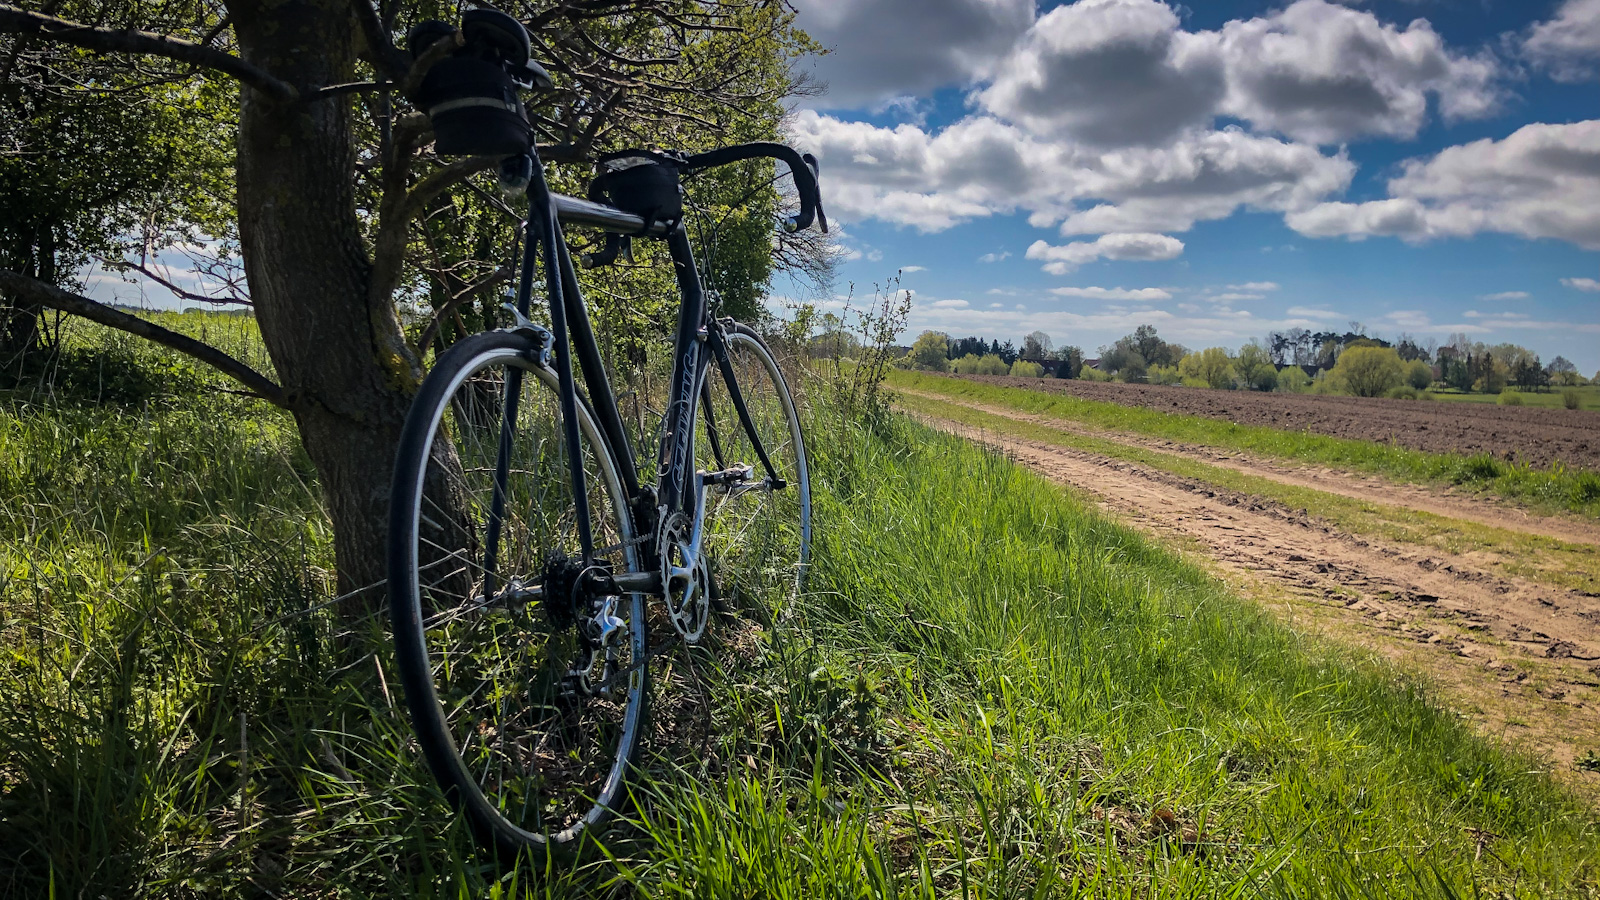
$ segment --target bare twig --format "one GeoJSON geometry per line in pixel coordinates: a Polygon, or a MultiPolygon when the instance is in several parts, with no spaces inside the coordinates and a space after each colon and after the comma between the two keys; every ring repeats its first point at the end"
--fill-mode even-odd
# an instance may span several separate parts
{"type": "Polygon", "coordinates": [[[465,302],[478,292],[507,280],[511,275],[511,267],[502,267],[469,284],[449,299],[444,306],[438,309],[419,339],[417,352],[420,358],[425,356],[447,313],[453,313],[465,302]]]}
{"type": "Polygon", "coordinates": [[[130,269],[136,271],[159,284],[175,295],[193,301],[216,305],[231,305],[254,306],[250,301],[234,298],[219,298],[191,292],[181,288],[172,282],[143,265],[126,260],[101,260],[107,268],[118,269],[130,269]]]}
{"type": "Polygon", "coordinates": [[[290,409],[291,404],[285,391],[278,385],[246,364],[209,345],[93,300],[10,270],[0,269],[0,290],[45,306],[85,318],[147,339],[183,353],[209,365],[240,382],[257,396],[281,408],[290,409]]]}
{"type": "Polygon", "coordinates": [[[119,30],[86,25],[55,17],[27,11],[8,4],[0,4],[0,33],[38,36],[91,50],[159,56],[222,72],[279,100],[288,101],[300,96],[297,89],[245,60],[214,48],[171,37],[133,29],[119,30]]]}

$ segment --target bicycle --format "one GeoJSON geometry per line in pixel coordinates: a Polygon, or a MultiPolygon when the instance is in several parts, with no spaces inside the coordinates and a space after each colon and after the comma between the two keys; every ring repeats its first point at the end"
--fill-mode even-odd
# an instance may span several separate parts
{"type": "MultiPolygon", "coordinates": [[[[629,771],[641,750],[648,706],[672,701],[685,676],[668,653],[704,641],[716,600],[781,607],[804,587],[811,539],[810,479],[797,407],[776,359],[755,329],[717,315],[703,288],[682,217],[662,219],[654,208],[631,212],[616,205],[552,193],[532,142],[501,163],[502,186],[524,187],[530,205],[511,327],[463,338],[440,355],[412,403],[397,452],[389,528],[389,586],[397,658],[413,725],[429,769],[482,843],[512,853],[531,847],[570,849],[603,827],[624,804],[629,771]],[[681,295],[667,405],[658,436],[654,483],[641,479],[616,397],[611,389],[562,230],[571,224],[604,230],[607,249],[588,262],[613,262],[625,236],[665,240],[681,295]],[[548,299],[549,329],[528,319],[535,277],[542,278],[548,299]]],[[[684,175],[743,159],[774,158],[789,165],[802,210],[782,224],[792,232],[817,221],[825,232],[814,159],[780,144],[756,143],[691,155],[636,152],[622,155],[608,200],[625,201],[631,183],[650,204],[664,201],[659,187],[684,175]]],[[[516,69],[540,84],[538,64],[524,61],[516,69]]]]}

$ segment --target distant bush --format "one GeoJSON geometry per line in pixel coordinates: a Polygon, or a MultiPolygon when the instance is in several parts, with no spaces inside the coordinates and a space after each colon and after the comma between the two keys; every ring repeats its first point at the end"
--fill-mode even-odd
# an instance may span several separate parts
{"type": "Polygon", "coordinates": [[[976,374],[983,375],[1003,375],[1008,374],[1009,368],[997,354],[986,354],[977,361],[976,374]]]}
{"type": "Polygon", "coordinates": [[[1410,361],[1407,367],[1406,378],[1411,387],[1418,391],[1426,390],[1433,383],[1433,374],[1431,366],[1419,359],[1410,361]]]}
{"type": "Polygon", "coordinates": [[[1156,365],[1151,367],[1147,373],[1147,382],[1151,384],[1166,385],[1179,385],[1183,380],[1177,366],[1156,365]]]}
{"type": "Polygon", "coordinates": [[[1418,390],[1410,386],[1399,386],[1390,389],[1384,396],[1391,399],[1396,399],[1417,400],[1419,395],[1418,390]]]}
{"type": "Polygon", "coordinates": [[[1268,351],[1258,342],[1253,341],[1242,347],[1234,363],[1238,377],[1249,390],[1270,391],[1276,387],[1278,374],[1268,351]]]}
{"type": "Polygon", "coordinates": [[[923,331],[915,341],[909,354],[914,367],[918,369],[939,372],[946,372],[950,370],[950,362],[948,358],[949,338],[943,332],[923,331]]]}
{"type": "Polygon", "coordinates": [[[1561,395],[1563,406],[1569,410],[1576,410],[1580,408],[1581,402],[1581,395],[1577,390],[1571,389],[1563,390],[1561,395]]]}
{"type": "Polygon", "coordinates": [[[1079,373],[1079,379],[1094,382],[1109,382],[1113,380],[1111,375],[1096,369],[1085,366],[1079,373]]]}
{"type": "Polygon", "coordinates": [[[1186,387],[1201,388],[1210,388],[1210,385],[1203,379],[1196,377],[1182,377],[1181,384],[1186,387]]]}
{"type": "Polygon", "coordinates": [[[1276,390],[1281,392],[1298,393],[1305,393],[1311,388],[1312,379],[1301,366],[1291,365],[1283,368],[1277,374],[1276,390]]]}
{"type": "Polygon", "coordinates": [[[1012,365],[1009,372],[1011,376],[1018,377],[1039,378],[1043,376],[1044,372],[1043,366],[1037,363],[1027,361],[1019,358],[1012,365]]]}
{"type": "Polygon", "coordinates": [[[1509,390],[1502,390],[1497,399],[1498,404],[1504,406],[1524,406],[1524,400],[1520,392],[1509,390]]]}
{"type": "Polygon", "coordinates": [[[1234,367],[1233,359],[1225,348],[1214,347],[1186,355],[1179,363],[1179,370],[1186,381],[1191,378],[1203,380],[1207,386],[1214,388],[1231,388],[1237,373],[1234,367]]]}
{"type": "Polygon", "coordinates": [[[1323,371],[1313,381],[1310,393],[1320,395],[1348,395],[1352,393],[1341,375],[1332,371],[1323,371]]]}
{"type": "Polygon", "coordinates": [[[1391,389],[1400,385],[1404,375],[1404,364],[1394,349],[1374,346],[1356,346],[1346,350],[1340,355],[1330,375],[1346,391],[1360,397],[1383,397],[1391,389]]]}
{"type": "Polygon", "coordinates": [[[957,374],[977,374],[977,368],[980,357],[975,354],[969,353],[961,357],[951,361],[951,371],[957,374]]]}

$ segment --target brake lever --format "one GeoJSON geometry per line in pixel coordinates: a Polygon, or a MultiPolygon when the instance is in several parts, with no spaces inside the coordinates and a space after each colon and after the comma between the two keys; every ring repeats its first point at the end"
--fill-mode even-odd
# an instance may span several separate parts
{"type": "Polygon", "coordinates": [[[804,153],[801,158],[810,169],[816,186],[814,201],[817,222],[820,230],[824,234],[828,233],[828,226],[821,199],[819,165],[815,156],[810,153],[804,153]]]}

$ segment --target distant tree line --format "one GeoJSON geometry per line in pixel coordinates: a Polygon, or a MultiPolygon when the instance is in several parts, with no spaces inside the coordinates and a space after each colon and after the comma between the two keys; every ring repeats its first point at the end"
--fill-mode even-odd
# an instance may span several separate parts
{"type": "Polygon", "coordinates": [[[1053,339],[1043,331],[1035,331],[1025,336],[1020,349],[1011,341],[986,340],[976,336],[953,338],[943,332],[925,331],[918,336],[906,356],[899,361],[901,367],[960,374],[988,374],[1068,378],[1079,377],[1085,358],[1082,349],[1075,345],[1055,349],[1053,339]]]}
{"type": "Polygon", "coordinates": [[[1394,343],[1370,334],[1354,321],[1345,332],[1314,332],[1301,328],[1270,332],[1265,341],[1251,340],[1236,352],[1222,346],[1193,350],[1161,338],[1153,325],[1142,325],[1111,344],[1100,347],[1098,358],[1087,359],[1079,346],[1056,347],[1050,335],[1038,330],[1024,336],[1019,350],[1012,342],[971,336],[957,339],[942,332],[924,331],[899,363],[902,367],[953,373],[1089,379],[1263,391],[1339,393],[1370,397],[1387,396],[1413,397],[1436,386],[1459,391],[1497,394],[1508,388],[1530,391],[1577,387],[1589,383],[1571,362],[1559,356],[1544,365],[1537,354],[1515,343],[1488,345],[1455,333],[1442,345],[1403,334],[1394,343]]]}

